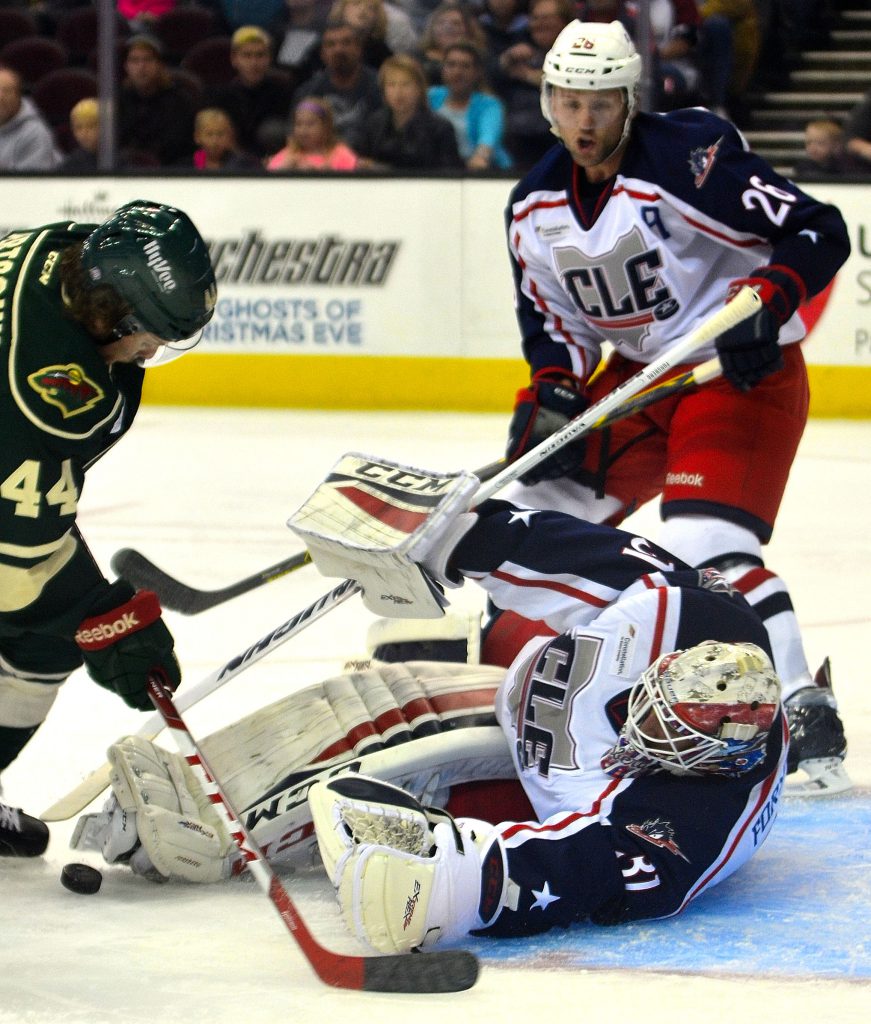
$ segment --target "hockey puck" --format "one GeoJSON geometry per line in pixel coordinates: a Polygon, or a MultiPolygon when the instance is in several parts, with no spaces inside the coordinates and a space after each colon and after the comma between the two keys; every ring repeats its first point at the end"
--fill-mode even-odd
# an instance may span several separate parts
{"type": "Polygon", "coordinates": [[[81,863],[69,863],[64,866],[61,873],[61,882],[68,890],[81,894],[93,894],[99,891],[102,881],[102,874],[96,869],[81,863]]]}

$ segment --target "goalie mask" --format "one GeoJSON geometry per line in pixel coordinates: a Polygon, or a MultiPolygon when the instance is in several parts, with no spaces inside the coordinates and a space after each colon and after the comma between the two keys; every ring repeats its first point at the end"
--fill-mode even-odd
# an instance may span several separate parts
{"type": "Polygon", "coordinates": [[[754,644],[709,642],[662,656],[646,670],[630,692],[627,719],[615,744],[602,759],[602,768],[616,778],[664,770],[679,774],[715,774],[735,777],[752,769],[764,758],[766,741],[779,707],[780,682],[766,653],[754,644]]]}
{"type": "Polygon", "coordinates": [[[551,108],[552,88],[599,91],[614,89],[624,89],[627,108],[622,134],[616,150],[627,138],[633,114],[637,106],[639,85],[642,69],[642,61],[630,37],[621,23],[615,20],[607,24],[574,20],[562,30],[544,59],[540,101],[542,113],[550,124],[552,133],[560,137],[551,108]]]}
{"type": "Polygon", "coordinates": [[[112,341],[141,330],[153,334],[178,354],[196,345],[203,327],[213,315],[217,293],[214,273],[206,244],[188,216],[177,208],[141,200],[124,205],[88,236],[82,249],[82,265],[92,285],[107,284],[130,306],[131,313],[116,326],[112,341]]]}

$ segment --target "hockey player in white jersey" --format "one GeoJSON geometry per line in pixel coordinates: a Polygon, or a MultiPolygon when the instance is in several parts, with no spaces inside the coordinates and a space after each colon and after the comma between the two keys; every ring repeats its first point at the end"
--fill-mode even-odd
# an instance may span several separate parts
{"type": "MultiPolygon", "coordinates": [[[[508,242],[514,271],[517,315],[532,381],[518,392],[506,453],[513,461],[674,344],[749,284],[764,302],[758,314],[725,332],[715,344],[724,376],[676,396],[555,453],[504,494],[534,508],[559,508],[595,522],[619,523],[639,506],[661,495],[662,545],[692,565],[716,566],[754,605],[768,627],[792,732],[791,769],[803,767],[807,793],[832,793],[851,785],[842,764],[847,747],[825,664],[815,680],[809,671],[793,606],[784,582],[763,564],[762,548],[769,540],[808,412],[808,382],[800,344],[805,332],[798,306],[828,285],[850,251],[847,231],[839,211],[808,196],[750,151],[733,124],[700,108],[655,115],[637,110],[641,59],[622,25],[574,22],[563,30],[543,64],[542,108],[560,142],[514,188],[506,214],[508,242]],[[606,342],[614,348],[602,372],[591,379],[606,342]]],[[[700,363],[716,353],[713,346],[696,354],[700,363]]]]}

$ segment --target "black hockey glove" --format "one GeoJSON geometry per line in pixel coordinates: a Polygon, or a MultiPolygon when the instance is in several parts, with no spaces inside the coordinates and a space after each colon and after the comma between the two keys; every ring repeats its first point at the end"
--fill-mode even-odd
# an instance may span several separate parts
{"type": "Polygon", "coordinates": [[[801,287],[791,274],[773,267],[764,267],[756,270],[750,278],[731,281],[727,302],[744,286],[752,287],[762,299],[763,306],[752,316],[724,332],[717,340],[716,345],[724,376],[733,386],[742,391],[749,391],[765,377],[783,367],[783,357],[778,341],[780,327],[793,315],[801,300],[801,287]]]}
{"type": "Polygon", "coordinates": [[[161,617],[161,608],[156,594],[147,590],[135,591],[126,580],[117,580],[101,597],[93,615],[82,622],[74,639],[82,651],[87,671],[94,681],[117,694],[131,707],[145,711],[152,707],[147,687],[147,676],[152,670],[162,672],[169,688],[174,690],[181,682],[181,672],[173,650],[173,638],[161,617]]]}
{"type": "MultiPolygon", "coordinates": [[[[513,462],[582,413],[589,406],[589,401],[581,391],[582,383],[566,371],[556,368],[539,370],[533,377],[531,384],[517,391],[515,408],[509,427],[506,455],[507,462],[513,462]],[[572,384],[562,383],[571,377],[572,384]]],[[[565,445],[521,476],[519,480],[529,485],[571,474],[578,470],[583,460],[586,442],[580,438],[565,445]]]]}

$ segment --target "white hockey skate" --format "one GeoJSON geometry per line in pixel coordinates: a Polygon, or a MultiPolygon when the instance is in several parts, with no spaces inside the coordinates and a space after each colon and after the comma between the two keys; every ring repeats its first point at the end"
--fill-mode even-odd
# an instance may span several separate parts
{"type": "Polygon", "coordinates": [[[844,767],[847,743],[832,687],[830,662],[827,657],[814,677],[814,685],[797,690],[785,703],[784,709],[790,732],[790,744],[787,769],[789,774],[802,773],[796,778],[787,779],[786,795],[812,796],[825,796],[837,794],[851,789],[853,784],[844,767]]]}

